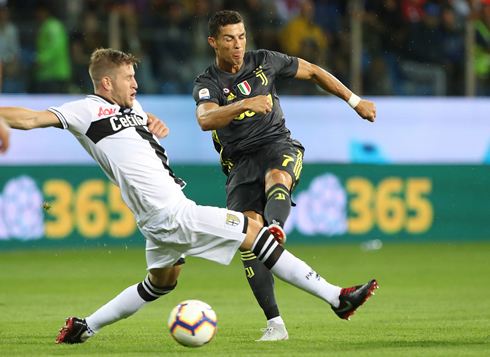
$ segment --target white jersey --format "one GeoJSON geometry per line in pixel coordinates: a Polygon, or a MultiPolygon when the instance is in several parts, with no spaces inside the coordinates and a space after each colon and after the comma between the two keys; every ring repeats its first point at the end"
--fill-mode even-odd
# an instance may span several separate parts
{"type": "Polygon", "coordinates": [[[68,129],[78,140],[88,153],[92,156],[112,182],[120,187],[122,198],[134,214],[136,221],[146,220],[155,212],[173,208],[186,198],[181,189],[186,185],[181,179],[176,177],[170,167],[166,152],[160,144],[155,136],[148,131],[147,123],[148,119],[139,102],[135,100],[132,108],[123,108],[98,95],[91,94],[84,99],[67,103],[59,107],[52,107],[48,110],[56,115],[62,124],[64,129],[68,129]]]}

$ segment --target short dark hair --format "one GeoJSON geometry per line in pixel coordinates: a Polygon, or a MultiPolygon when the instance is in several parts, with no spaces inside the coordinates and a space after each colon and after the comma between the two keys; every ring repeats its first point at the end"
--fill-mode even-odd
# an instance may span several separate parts
{"type": "Polygon", "coordinates": [[[243,23],[243,20],[241,16],[238,12],[229,10],[223,10],[214,14],[210,19],[208,24],[209,32],[209,37],[217,38],[219,34],[221,27],[233,24],[243,23]]]}

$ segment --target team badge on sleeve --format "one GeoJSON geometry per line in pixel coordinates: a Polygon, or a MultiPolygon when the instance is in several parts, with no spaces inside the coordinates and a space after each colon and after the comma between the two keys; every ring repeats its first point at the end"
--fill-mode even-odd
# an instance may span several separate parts
{"type": "Polygon", "coordinates": [[[227,214],[227,220],[226,224],[233,226],[235,226],[239,224],[240,222],[239,218],[236,216],[232,214],[227,214]]]}
{"type": "Polygon", "coordinates": [[[199,99],[209,99],[210,97],[210,93],[208,89],[206,88],[204,88],[199,91],[199,99]]]}
{"type": "Polygon", "coordinates": [[[251,92],[251,88],[247,81],[245,81],[238,84],[238,87],[241,93],[245,95],[249,95],[251,92]]]}

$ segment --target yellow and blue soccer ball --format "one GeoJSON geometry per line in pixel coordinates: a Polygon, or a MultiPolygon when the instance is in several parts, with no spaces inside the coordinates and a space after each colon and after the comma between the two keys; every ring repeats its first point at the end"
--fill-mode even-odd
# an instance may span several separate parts
{"type": "Polygon", "coordinates": [[[168,324],[170,332],[175,340],[183,346],[192,347],[200,347],[210,342],[213,338],[217,329],[217,319],[216,314],[210,305],[198,300],[186,300],[174,307],[170,314],[168,324]]]}

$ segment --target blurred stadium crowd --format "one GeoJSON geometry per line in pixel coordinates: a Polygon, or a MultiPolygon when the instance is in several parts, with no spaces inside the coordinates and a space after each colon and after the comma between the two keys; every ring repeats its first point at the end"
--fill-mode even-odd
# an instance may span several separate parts
{"type": "MultiPolygon", "coordinates": [[[[247,49],[265,48],[301,57],[325,68],[347,85],[351,84],[352,26],[353,12],[360,19],[362,44],[361,61],[362,95],[432,95],[443,96],[464,95],[467,33],[467,24],[471,21],[474,34],[474,65],[470,67],[475,71],[477,95],[490,95],[490,0],[200,0],[0,0],[0,58],[2,62],[2,93],[84,93],[93,91],[86,65],[94,48],[109,46],[133,53],[141,59],[137,75],[140,94],[188,94],[192,92],[194,78],[214,61],[214,53],[207,41],[207,21],[216,10],[229,9],[239,11],[245,19],[248,40],[247,49]]],[[[278,89],[282,94],[301,95],[323,94],[309,82],[297,81],[294,86],[285,85],[278,89]]]]}

